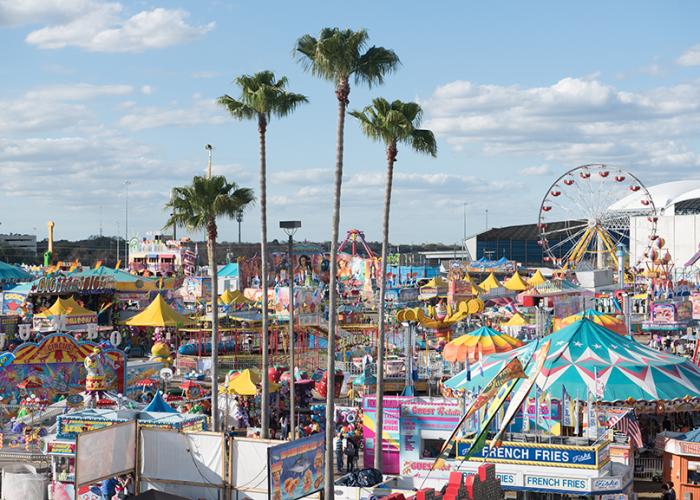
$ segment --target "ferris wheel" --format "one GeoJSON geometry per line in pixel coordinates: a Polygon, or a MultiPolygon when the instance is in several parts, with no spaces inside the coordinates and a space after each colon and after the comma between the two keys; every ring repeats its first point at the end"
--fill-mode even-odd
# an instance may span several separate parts
{"type": "Polygon", "coordinates": [[[540,236],[538,244],[542,246],[545,261],[569,270],[582,270],[618,268],[617,248],[620,243],[629,248],[630,217],[646,217],[649,237],[648,246],[655,240],[657,218],[655,205],[649,191],[637,177],[625,170],[601,164],[588,164],[571,169],[559,177],[548,189],[540,205],[538,227],[540,236]]]}

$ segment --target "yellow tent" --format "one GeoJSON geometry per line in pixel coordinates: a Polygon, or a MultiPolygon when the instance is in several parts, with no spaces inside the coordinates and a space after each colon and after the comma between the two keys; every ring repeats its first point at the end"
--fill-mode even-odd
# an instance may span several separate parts
{"type": "Polygon", "coordinates": [[[427,287],[432,288],[447,287],[448,285],[447,281],[443,279],[443,278],[439,276],[435,276],[424,285],[420,288],[427,287]]]}
{"type": "Polygon", "coordinates": [[[542,274],[539,269],[534,273],[534,275],[528,279],[528,284],[531,286],[537,286],[546,282],[545,278],[542,274]]]}
{"type": "Polygon", "coordinates": [[[171,306],[166,303],[161,294],[158,294],[151,304],[150,304],[142,311],[126,321],[126,325],[133,326],[162,327],[181,326],[191,323],[190,319],[176,312],[171,306]]]}
{"type": "Polygon", "coordinates": [[[220,295],[219,299],[219,303],[222,304],[227,305],[231,303],[234,300],[235,296],[231,291],[227,289],[224,293],[220,295]]]}
{"type": "Polygon", "coordinates": [[[96,315],[96,313],[81,306],[77,303],[73,297],[66,299],[62,299],[59,297],[50,308],[36,315],[37,317],[64,316],[73,316],[96,315]]]}
{"type": "Polygon", "coordinates": [[[529,324],[525,318],[519,313],[515,313],[507,322],[502,323],[502,326],[506,327],[507,326],[514,327],[525,326],[529,324]]]}
{"type": "Polygon", "coordinates": [[[254,301],[248,298],[241,292],[237,290],[233,290],[232,295],[233,297],[231,302],[235,304],[252,304],[256,301],[254,301]]]}
{"type": "MultiPolygon", "coordinates": [[[[255,396],[258,391],[258,386],[261,382],[261,374],[256,370],[246,369],[230,378],[227,386],[221,386],[221,391],[230,394],[245,396],[255,396]]],[[[269,387],[270,392],[275,392],[279,389],[279,385],[270,380],[269,387]]]]}
{"type": "Polygon", "coordinates": [[[528,284],[523,280],[518,271],[516,271],[509,279],[505,281],[503,285],[506,289],[514,291],[523,291],[529,288],[528,284]]]}
{"type": "Polygon", "coordinates": [[[503,286],[498,280],[492,271],[487,278],[479,284],[480,288],[481,288],[487,292],[495,288],[501,287],[503,286]]]}

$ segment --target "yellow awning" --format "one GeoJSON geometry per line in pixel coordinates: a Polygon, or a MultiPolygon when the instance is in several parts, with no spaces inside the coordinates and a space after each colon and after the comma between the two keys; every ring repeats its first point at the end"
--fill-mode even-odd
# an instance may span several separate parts
{"type": "Polygon", "coordinates": [[[233,293],[229,290],[228,289],[224,291],[224,293],[220,295],[219,299],[219,303],[222,304],[227,305],[231,303],[234,299],[235,297],[233,293]]]}
{"type": "Polygon", "coordinates": [[[191,323],[190,319],[176,312],[171,306],[166,303],[161,294],[158,294],[151,304],[142,311],[125,322],[128,326],[163,327],[182,326],[191,323]]]}
{"type": "Polygon", "coordinates": [[[487,292],[492,289],[502,287],[502,285],[495,276],[492,271],[487,278],[479,284],[480,288],[481,288],[487,292]]]}
{"type": "Polygon", "coordinates": [[[519,313],[515,313],[507,322],[502,323],[502,326],[525,326],[529,324],[525,318],[519,313]]]}
{"type": "Polygon", "coordinates": [[[518,272],[517,270],[509,279],[505,281],[503,285],[506,289],[514,291],[523,291],[529,288],[528,283],[527,285],[518,272]]]}
{"type": "Polygon", "coordinates": [[[539,269],[533,274],[533,276],[528,279],[528,284],[531,286],[537,286],[546,282],[545,278],[542,274],[539,269]]]}
{"type": "Polygon", "coordinates": [[[96,315],[96,312],[86,309],[78,304],[73,297],[66,299],[61,299],[59,296],[52,306],[43,312],[35,315],[38,317],[61,316],[73,316],[92,315],[96,315]]]}

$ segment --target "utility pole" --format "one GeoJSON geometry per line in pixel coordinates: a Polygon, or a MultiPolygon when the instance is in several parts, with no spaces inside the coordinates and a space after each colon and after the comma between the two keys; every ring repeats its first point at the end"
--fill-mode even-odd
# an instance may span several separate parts
{"type": "MultiPolygon", "coordinates": [[[[280,221],[280,227],[288,236],[288,267],[289,289],[289,345],[288,345],[290,356],[290,424],[292,431],[292,440],[296,440],[296,429],[297,425],[295,420],[296,414],[295,406],[296,402],[295,393],[295,380],[294,376],[295,368],[295,351],[294,318],[294,286],[293,263],[292,259],[293,251],[293,237],[296,232],[301,226],[301,221],[280,221]]],[[[333,386],[329,386],[329,390],[333,390],[333,386]]],[[[328,381],[333,380],[328,375],[328,381]]],[[[332,425],[327,422],[326,425],[332,425]]],[[[282,439],[286,439],[285,435],[282,439]]]]}
{"type": "Polygon", "coordinates": [[[128,206],[129,188],[131,181],[127,180],[124,183],[126,188],[125,197],[125,231],[124,254],[124,260],[127,267],[128,267],[128,222],[129,210],[128,206]]]}
{"type": "Polygon", "coordinates": [[[210,144],[206,144],[204,149],[208,151],[208,178],[212,178],[212,156],[213,146],[210,144]]]}

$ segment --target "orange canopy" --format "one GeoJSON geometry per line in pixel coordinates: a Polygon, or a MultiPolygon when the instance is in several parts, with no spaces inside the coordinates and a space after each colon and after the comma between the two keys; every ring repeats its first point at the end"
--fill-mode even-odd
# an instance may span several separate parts
{"type": "Polygon", "coordinates": [[[495,353],[506,352],[522,346],[523,342],[511,336],[488,327],[482,327],[459,337],[446,344],[443,353],[443,358],[448,361],[453,362],[465,362],[468,356],[470,362],[476,361],[478,354],[488,355],[495,353]]]}

